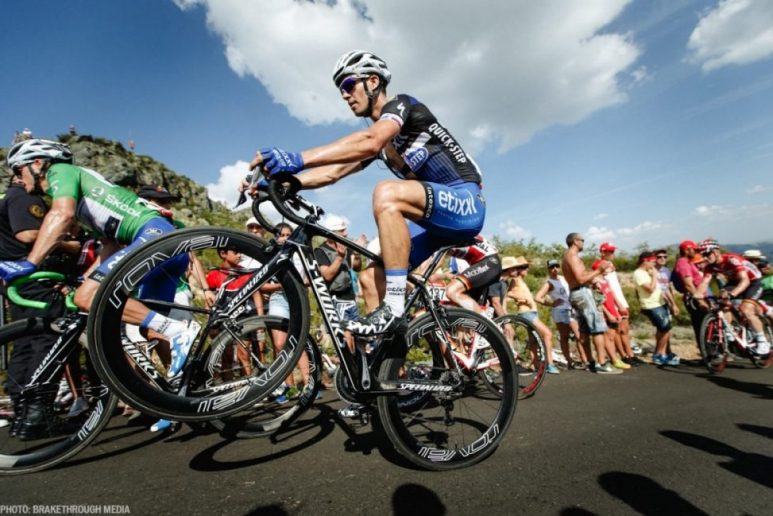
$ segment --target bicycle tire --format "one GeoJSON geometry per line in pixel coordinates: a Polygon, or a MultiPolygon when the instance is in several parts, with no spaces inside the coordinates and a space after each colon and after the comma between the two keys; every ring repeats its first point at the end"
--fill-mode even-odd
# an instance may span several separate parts
{"type": "Polygon", "coordinates": [[[699,333],[699,348],[703,362],[708,371],[713,374],[719,374],[723,372],[727,363],[727,351],[724,347],[723,343],[724,337],[721,333],[719,318],[715,313],[707,313],[702,320],[699,333]]]}
{"type": "MultiPolygon", "coordinates": [[[[309,373],[308,382],[295,399],[291,398],[284,404],[279,404],[269,398],[230,417],[211,421],[210,424],[225,436],[234,438],[256,438],[269,436],[286,428],[301,415],[312,406],[321,387],[322,359],[317,345],[309,335],[306,341],[304,351],[309,361],[309,373]]],[[[248,354],[253,372],[262,369],[260,353],[255,350],[253,345],[247,345],[244,341],[249,339],[250,334],[263,329],[268,342],[268,330],[286,327],[281,318],[273,316],[252,316],[241,321],[242,333],[235,337],[224,332],[214,339],[208,361],[207,367],[212,379],[216,381],[225,374],[249,377],[238,357],[234,357],[235,346],[249,347],[248,354]]],[[[274,351],[264,349],[263,354],[274,351]]],[[[266,347],[271,347],[267,342],[266,347]]]]}
{"type": "Polygon", "coordinates": [[[511,351],[499,329],[489,320],[473,312],[458,308],[445,308],[443,316],[447,334],[452,338],[460,340],[471,333],[485,339],[498,359],[502,380],[502,395],[493,395],[480,381],[476,374],[458,375],[456,368],[445,368],[437,377],[442,378],[440,383],[433,382],[418,388],[424,400],[419,407],[414,403],[404,403],[403,390],[416,392],[407,373],[415,363],[427,367],[434,362],[432,356],[444,354],[438,348],[437,323],[428,312],[413,321],[407,327],[404,346],[394,346],[394,356],[388,357],[381,363],[379,379],[382,386],[396,386],[401,389],[400,394],[379,396],[377,404],[380,422],[388,438],[400,454],[413,464],[427,470],[443,471],[470,466],[486,458],[494,452],[509,427],[516,409],[516,393],[517,385],[511,351]],[[453,390],[441,391],[438,387],[445,388],[453,385],[453,390]]]}
{"type": "MultiPolygon", "coordinates": [[[[117,398],[93,375],[87,374],[88,384],[77,394],[88,401],[88,407],[77,417],[66,419],[53,416],[60,421],[68,421],[67,430],[53,437],[28,441],[22,441],[13,437],[6,431],[0,432],[0,476],[31,473],[48,469],[72,457],[88,446],[97,436],[111,418],[117,403],[117,398]]],[[[0,344],[8,345],[20,337],[39,336],[47,333],[60,335],[51,328],[51,321],[36,317],[10,323],[0,327],[0,344]]],[[[74,348],[79,353],[86,352],[79,344],[74,348]]]]}
{"type": "MultiPolygon", "coordinates": [[[[547,374],[547,349],[543,340],[534,324],[520,315],[508,314],[494,319],[494,323],[504,332],[503,325],[509,323],[514,325],[514,333],[513,342],[509,344],[513,350],[518,378],[518,399],[522,400],[534,396],[542,384],[547,374]]],[[[496,386],[490,385],[484,372],[481,372],[484,381],[496,393],[496,386]]]]}
{"type": "MultiPolygon", "coordinates": [[[[166,261],[183,254],[194,252],[206,258],[207,254],[228,247],[263,264],[267,263],[273,256],[273,249],[266,242],[246,233],[225,228],[192,228],[173,232],[148,242],[121,260],[103,281],[94,299],[88,322],[88,336],[98,372],[111,389],[126,403],[145,413],[156,417],[185,422],[214,420],[232,415],[262,399],[278,386],[293,368],[303,351],[303,342],[308,332],[309,316],[308,297],[296,272],[289,266],[275,276],[286,295],[292,316],[288,322],[288,341],[277,359],[257,377],[238,390],[225,389],[215,390],[207,389],[203,353],[199,362],[187,360],[195,370],[190,374],[198,383],[183,395],[167,383],[165,372],[155,370],[146,363],[140,363],[141,367],[135,367],[124,351],[119,330],[124,306],[138,284],[150,274],[166,274],[161,267],[166,261]]],[[[143,361],[141,356],[134,356],[135,360],[143,361]]]]}

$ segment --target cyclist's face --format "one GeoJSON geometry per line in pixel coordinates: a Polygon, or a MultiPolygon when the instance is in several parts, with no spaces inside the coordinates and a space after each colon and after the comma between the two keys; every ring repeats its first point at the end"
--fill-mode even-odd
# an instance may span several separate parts
{"type": "Polygon", "coordinates": [[[343,80],[341,84],[340,91],[343,100],[346,101],[353,113],[357,116],[362,116],[367,112],[369,101],[364,83],[367,83],[369,89],[372,91],[377,87],[379,79],[376,75],[371,75],[365,82],[362,77],[350,76],[343,80]]]}

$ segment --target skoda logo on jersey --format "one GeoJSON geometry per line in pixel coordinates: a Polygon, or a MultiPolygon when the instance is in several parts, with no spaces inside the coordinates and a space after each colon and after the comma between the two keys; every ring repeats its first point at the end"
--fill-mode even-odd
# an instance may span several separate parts
{"type": "Polygon", "coordinates": [[[429,156],[427,149],[423,147],[421,147],[405,154],[404,158],[406,163],[409,167],[413,171],[417,170],[425,163],[429,156]]]}
{"type": "Polygon", "coordinates": [[[91,192],[92,196],[97,197],[101,197],[105,192],[104,188],[100,186],[94,186],[91,190],[91,192]]]}
{"type": "Polygon", "coordinates": [[[464,216],[478,213],[472,196],[468,192],[466,198],[461,198],[457,196],[452,192],[444,191],[438,191],[438,205],[452,213],[464,216]]]}

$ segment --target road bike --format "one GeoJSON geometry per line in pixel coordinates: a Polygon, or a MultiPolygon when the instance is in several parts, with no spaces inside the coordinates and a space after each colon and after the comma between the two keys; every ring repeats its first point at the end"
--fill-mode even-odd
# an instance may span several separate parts
{"type": "MultiPolygon", "coordinates": [[[[92,368],[88,350],[83,344],[82,333],[86,326],[87,314],[79,312],[68,296],[67,301],[68,313],[56,319],[33,317],[13,322],[0,327],[0,367],[4,381],[11,381],[6,374],[9,353],[18,339],[25,337],[49,337],[53,344],[41,363],[36,368],[29,382],[21,388],[20,399],[43,410],[46,428],[32,440],[22,440],[13,427],[25,416],[19,409],[19,403],[15,414],[11,398],[4,395],[0,402],[4,420],[9,428],[0,433],[0,475],[23,474],[47,469],[72,457],[90,444],[112,417],[117,401],[92,368]]],[[[6,290],[9,301],[20,306],[43,310],[49,306],[44,302],[24,299],[18,292],[20,286],[30,281],[40,281],[58,293],[65,285],[73,289],[77,284],[56,272],[37,272],[32,275],[14,280],[6,290]]]]}
{"type": "Polygon", "coordinates": [[[508,314],[497,318],[493,320],[506,336],[507,340],[513,351],[518,378],[518,399],[524,399],[534,396],[542,384],[547,374],[547,348],[535,325],[524,317],[516,314],[508,314]]]}
{"type": "MultiPolygon", "coordinates": [[[[388,335],[372,342],[373,352],[365,353],[359,345],[350,350],[332,298],[312,252],[311,239],[319,235],[338,242],[376,263],[381,259],[363,247],[317,224],[324,211],[297,195],[301,185],[293,175],[270,180],[267,197],[283,217],[298,225],[283,245],[262,240],[242,232],[219,228],[194,228],[174,232],[147,243],[118,263],[101,285],[89,323],[89,335],[97,369],[116,393],[134,406],[155,416],[184,421],[202,421],[228,417],[263,400],[294,368],[306,343],[310,316],[307,293],[302,286],[302,276],[307,279],[339,358],[347,395],[358,402],[376,406],[380,423],[396,450],[416,466],[436,470],[452,469],[477,463],[493,453],[510,424],[515,410],[517,384],[512,353],[502,333],[492,321],[471,311],[435,305],[426,287],[428,275],[409,275],[414,287],[405,304],[410,312],[420,298],[427,311],[388,335]],[[173,385],[123,352],[114,336],[128,299],[136,296],[136,286],[151,274],[158,274],[165,262],[182,253],[195,252],[206,262],[219,249],[231,248],[263,263],[223,307],[195,309],[203,328],[189,355],[178,383],[173,385]],[[206,385],[206,359],[210,346],[209,329],[238,335],[238,316],[245,310],[244,303],[272,277],[282,284],[292,314],[287,321],[287,342],[270,366],[250,376],[245,383],[227,380],[217,385],[206,385]],[[492,368],[487,380],[496,384],[500,394],[492,394],[476,374],[463,370],[450,350],[474,332],[483,340],[486,360],[498,360],[498,369],[492,368]]],[[[182,309],[187,307],[144,299],[146,305],[182,309]]],[[[260,197],[253,205],[257,217],[260,197]]]]}
{"type": "MultiPolygon", "coordinates": [[[[773,362],[773,353],[761,356],[753,352],[755,345],[752,341],[753,331],[748,320],[738,308],[731,302],[726,303],[710,300],[709,309],[702,321],[699,334],[699,348],[705,365],[711,373],[719,374],[724,371],[728,362],[729,354],[750,360],[755,367],[762,368],[770,367],[773,362]]],[[[773,329],[768,319],[758,310],[759,317],[763,325],[764,332],[769,342],[773,342],[773,329]]],[[[757,303],[750,299],[743,302],[757,303]]]]}

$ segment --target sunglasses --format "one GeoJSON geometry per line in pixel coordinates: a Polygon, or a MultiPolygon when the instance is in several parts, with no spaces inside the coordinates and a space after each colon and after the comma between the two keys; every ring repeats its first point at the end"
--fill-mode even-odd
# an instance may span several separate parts
{"type": "Polygon", "coordinates": [[[343,80],[339,88],[342,93],[350,94],[356,86],[358,82],[362,79],[362,77],[356,76],[350,76],[343,80]]]}
{"type": "Polygon", "coordinates": [[[561,267],[558,265],[552,265],[547,268],[549,269],[557,269],[561,267]]]}
{"type": "Polygon", "coordinates": [[[667,259],[667,255],[659,255],[655,258],[661,259],[661,258],[663,259],[667,259]]]}

